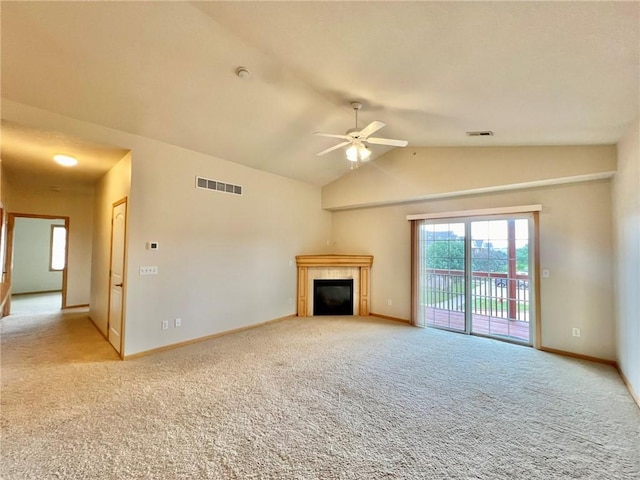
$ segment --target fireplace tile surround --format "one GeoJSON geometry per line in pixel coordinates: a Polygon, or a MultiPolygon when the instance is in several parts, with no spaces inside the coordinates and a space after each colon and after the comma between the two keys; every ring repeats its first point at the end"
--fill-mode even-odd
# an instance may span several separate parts
{"type": "Polygon", "coordinates": [[[369,300],[370,296],[370,271],[373,261],[373,255],[348,255],[326,254],[324,255],[296,255],[297,273],[297,315],[301,317],[313,316],[313,280],[318,279],[348,279],[353,278],[354,315],[366,316],[370,314],[369,300]]]}

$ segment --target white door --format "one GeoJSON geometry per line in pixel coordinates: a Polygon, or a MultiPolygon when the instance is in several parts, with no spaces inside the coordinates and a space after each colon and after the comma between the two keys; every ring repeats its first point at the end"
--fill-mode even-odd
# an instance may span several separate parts
{"type": "Polygon", "coordinates": [[[109,308],[108,323],[108,339],[118,353],[121,353],[122,345],[123,303],[124,271],[125,248],[126,216],[127,202],[124,200],[113,205],[112,214],[111,253],[110,278],[109,308]]]}

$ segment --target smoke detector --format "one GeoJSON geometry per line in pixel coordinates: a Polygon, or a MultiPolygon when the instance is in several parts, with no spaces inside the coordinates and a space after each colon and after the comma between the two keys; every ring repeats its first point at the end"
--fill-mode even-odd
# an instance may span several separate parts
{"type": "Polygon", "coordinates": [[[239,66],[235,71],[236,76],[243,80],[249,79],[251,75],[249,71],[246,67],[242,66],[239,66]]]}

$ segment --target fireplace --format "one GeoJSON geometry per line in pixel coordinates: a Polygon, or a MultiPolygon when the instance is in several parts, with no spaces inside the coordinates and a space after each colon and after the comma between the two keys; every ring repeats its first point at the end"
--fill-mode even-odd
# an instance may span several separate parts
{"type": "Polygon", "coordinates": [[[330,313],[334,315],[346,315],[365,316],[369,315],[370,271],[373,261],[373,255],[347,255],[326,254],[322,255],[299,255],[295,257],[298,269],[297,306],[297,315],[303,317],[316,315],[315,304],[315,280],[349,281],[351,285],[351,310],[347,313],[330,313]]]}
{"type": "Polygon", "coordinates": [[[314,279],[313,315],[353,315],[353,279],[314,279]]]}

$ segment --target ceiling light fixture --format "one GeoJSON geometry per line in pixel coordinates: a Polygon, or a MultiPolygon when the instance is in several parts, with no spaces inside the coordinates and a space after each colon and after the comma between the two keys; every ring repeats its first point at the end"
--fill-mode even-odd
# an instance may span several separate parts
{"type": "Polygon", "coordinates": [[[371,152],[366,146],[361,143],[353,143],[350,147],[346,149],[346,157],[348,161],[353,162],[352,169],[357,168],[359,160],[361,162],[367,161],[371,154],[371,152]]]}
{"type": "Polygon", "coordinates": [[[55,162],[65,167],[72,167],[77,165],[78,164],[78,160],[74,157],[66,155],[58,154],[53,156],[53,158],[55,162]]]}

